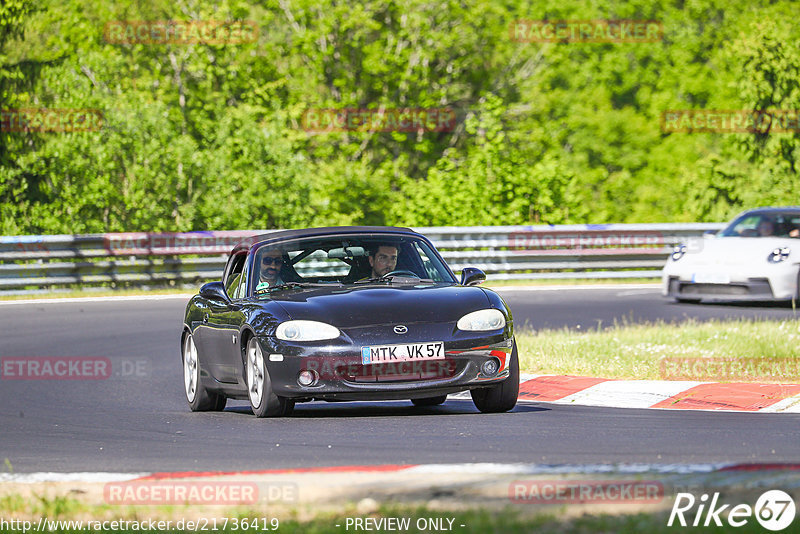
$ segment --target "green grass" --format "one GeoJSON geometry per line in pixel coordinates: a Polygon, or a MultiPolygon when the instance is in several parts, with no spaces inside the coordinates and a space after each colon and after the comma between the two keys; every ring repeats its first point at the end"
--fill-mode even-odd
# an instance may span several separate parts
{"type": "MultiPolygon", "coordinates": [[[[662,365],[680,358],[702,358],[707,370],[715,369],[710,363],[724,359],[735,360],[778,362],[790,369],[800,369],[800,324],[797,320],[759,321],[739,319],[703,322],[691,321],[675,325],[661,323],[639,324],[618,324],[607,329],[582,332],[567,329],[532,331],[519,330],[515,333],[519,350],[521,371],[536,374],[560,374],[622,379],[669,379],[675,376],[663,376],[662,365]]],[[[762,381],[799,381],[799,376],[776,376],[774,380],[762,380],[762,373],[755,377],[762,381]]],[[[730,380],[754,378],[739,374],[730,380]]]]}
{"type": "Polygon", "coordinates": [[[0,300],[20,300],[37,299],[70,298],[101,297],[108,296],[130,296],[153,295],[193,294],[197,292],[200,286],[190,288],[168,288],[146,289],[117,289],[105,288],[79,289],[30,294],[4,295],[0,292],[0,300]]]}

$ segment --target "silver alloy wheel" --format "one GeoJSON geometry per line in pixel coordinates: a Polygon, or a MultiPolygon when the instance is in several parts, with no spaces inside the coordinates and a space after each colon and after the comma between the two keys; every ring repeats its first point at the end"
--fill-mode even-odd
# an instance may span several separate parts
{"type": "Polygon", "coordinates": [[[264,389],[264,378],[265,372],[263,355],[256,339],[252,338],[248,344],[247,353],[247,375],[248,391],[251,405],[254,409],[260,407],[262,401],[264,389]]]}
{"type": "Polygon", "coordinates": [[[187,399],[190,403],[194,401],[197,392],[198,376],[197,350],[191,334],[187,334],[184,344],[183,358],[184,362],[184,377],[185,391],[187,399]]]}

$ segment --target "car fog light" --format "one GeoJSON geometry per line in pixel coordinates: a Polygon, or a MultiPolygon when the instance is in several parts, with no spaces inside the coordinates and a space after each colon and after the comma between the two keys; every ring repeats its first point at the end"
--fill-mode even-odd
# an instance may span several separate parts
{"type": "Polygon", "coordinates": [[[317,377],[315,371],[304,370],[299,373],[297,382],[301,386],[306,387],[314,385],[317,381],[317,377]]]}
{"type": "Polygon", "coordinates": [[[489,359],[482,364],[481,371],[483,375],[487,376],[491,376],[497,373],[499,369],[500,365],[498,360],[494,359],[489,359]]]}

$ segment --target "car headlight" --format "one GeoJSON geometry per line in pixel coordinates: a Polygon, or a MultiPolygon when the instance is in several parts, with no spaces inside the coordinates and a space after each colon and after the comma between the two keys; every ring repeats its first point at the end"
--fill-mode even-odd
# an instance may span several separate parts
{"type": "Polygon", "coordinates": [[[340,331],[335,327],[329,324],[315,321],[297,320],[291,320],[282,323],[277,327],[275,336],[279,339],[287,341],[315,341],[333,339],[339,337],[340,331]]]}
{"type": "Polygon", "coordinates": [[[506,324],[505,316],[500,310],[494,309],[485,309],[469,313],[460,318],[456,325],[458,329],[466,331],[488,331],[503,328],[506,324]]]}
{"type": "Polygon", "coordinates": [[[775,248],[769,255],[767,260],[771,263],[779,263],[785,260],[789,257],[790,253],[790,248],[788,247],[775,248]]]}
{"type": "Polygon", "coordinates": [[[671,252],[671,257],[673,261],[678,261],[683,257],[687,250],[687,246],[684,244],[680,244],[675,246],[672,253],[671,252]]]}

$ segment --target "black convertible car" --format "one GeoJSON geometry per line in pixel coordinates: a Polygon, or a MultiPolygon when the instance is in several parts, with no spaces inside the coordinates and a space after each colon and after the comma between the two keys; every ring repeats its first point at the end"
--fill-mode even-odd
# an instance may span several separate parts
{"type": "Polygon", "coordinates": [[[181,340],[185,393],[192,411],[223,410],[228,398],[248,399],[256,417],[289,415],[296,402],[316,400],[336,401],[409,399],[416,405],[429,406],[443,403],[449,393],[469,390],[476,407],[483,412],[505,412],[516,406],[519,387],[519,366],[510,311],[497,293],[476,286],[486,279],[483,271],[465,267],[459,281],[427,238],[405,227],[337,227],[273,232],[241,243],[232,250],[220,281],[205,284],[187,305],[181,340]]]}

